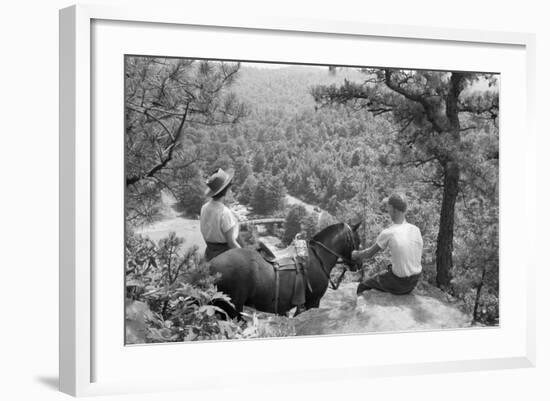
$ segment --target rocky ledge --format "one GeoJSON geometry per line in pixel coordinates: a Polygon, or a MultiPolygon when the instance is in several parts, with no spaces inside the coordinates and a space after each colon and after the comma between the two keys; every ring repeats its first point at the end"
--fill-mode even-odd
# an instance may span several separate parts
{"type": "Polygon", "coordinates": [[[329,289],[323,298],[319,308],[306,311],[293,319],[295,335],[349,334],[354,333],[429,330],[460,328],[471,326],[471,317],[460,310],[459,304],[450,298],[443,292],[437,289],[426,285],[420,286],[410,294],[398,296],[373,290],[366,291],[358,297],[356,293],[357,283],[345,283],[336,291],[329,289]]]}

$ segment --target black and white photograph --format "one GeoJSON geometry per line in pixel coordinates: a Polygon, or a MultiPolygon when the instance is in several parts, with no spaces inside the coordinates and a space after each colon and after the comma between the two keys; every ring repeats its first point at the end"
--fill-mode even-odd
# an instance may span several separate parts
{"type": "Polygon", "coordinates": [[[550,160],[546,118],[550,105],[545,73],[550,67],[550,26],[543,2],[464,1],[447,5],[434,0],[380,2],[287,0],[273,2],[144,0],[4,2],[2,32],[5,61],[0,66],[3,84],[3,262],[2,399],[55,401],[95,396],[105,400],[159,401],[174,399],[210,401],[285,400],[335,401],[369,399],[420,401],[547,400],[550,371],[550,315],[544,306],[550,304],[550,270],[546,265],[550,160]]]}
{"type": "Polygon", "coordinates": [[[286,64],[273,61],[199,59],[126,54],[124,61],[125,155],[125,344],[135,344],[358,334],[498,327],[499,319],[499,74],[491,72],[422,70],[393,67],[286,64]]]}

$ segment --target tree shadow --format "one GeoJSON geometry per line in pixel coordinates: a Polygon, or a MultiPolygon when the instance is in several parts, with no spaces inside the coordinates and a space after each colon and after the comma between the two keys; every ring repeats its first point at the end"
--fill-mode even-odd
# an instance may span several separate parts
{"type": "Polygon", "coordinates": [[[40,376],[42,377],[35,377],[36,381],[40,383],[46,387],[51,389],[52,390],[58,391],[59,389],[59,378],[56,376],[52,376],[46,377],[40,376]]]}

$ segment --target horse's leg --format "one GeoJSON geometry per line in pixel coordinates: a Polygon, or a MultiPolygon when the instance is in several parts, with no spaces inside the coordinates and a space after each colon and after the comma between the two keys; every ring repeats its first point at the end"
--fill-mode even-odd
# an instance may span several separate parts
{"type": "Polygon", "coordinates": [[[321,297],[316,297],[314,298],[306,299],[305,308],[307,310],[313,308],[318,308],[320,303],[321,297]]]}
{"type": "Polygon", "coordinates": [[[293,316],[294,317],[298,316],[300,314],[306,310],[308,309],[305,305],[300,305],[296,307],[296,310],[293,316]]]}
{"type": "Polygon", "coordinates": [[[216,282],[218,291],[222,292],[230,298],[233,307],[224,302],[220,302],[220,306],[228,315],[232,319],[236,318],[242,319],[241,314],[253,287],[251,281],[253,269],[250,262],[250,251],[243,249],[233,249],[224,253],[213,259],[210,266],[212,273],[218,273],[222,275],[216,282]]]}

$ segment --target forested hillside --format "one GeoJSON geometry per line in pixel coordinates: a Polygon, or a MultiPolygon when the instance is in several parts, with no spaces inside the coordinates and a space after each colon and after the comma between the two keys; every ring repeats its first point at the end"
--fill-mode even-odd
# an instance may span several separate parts
{"type": "Polygon", "coordinates": [[[362,219],[362,242],[369,246],[389,220],[380,207],[380,200],[395,190],[405,193],[409,202],[408,220],[420,228],[424,240],[423,279],[464,300],[476,320],[495,325],[498,320],[498,76],[471,75],[455,78],[456,74],[398,70],[392,77],[394,71],[346,69],[340,68],[331,74],[327,68],[291,66],[275,69],[263,69],[234,63],[196,62],[188,60],[135,58],[127,60],[126,98],[127,104],[127,204],[127,221],[130,228],[157,219],[160,211],[160,191],[169,189],[178,201],[178,210],[186,216],[197,216],[204,201],[204,180],[216,167],[236,169],[233,188],[235,199],[251,208],[253,214],[265,216],[296,216],[305,231],[309,216],[282,208],[285,192],[327,210],[340,221],[362,219]],[[454,90],[459,118],[452,118],[450,98],[454,90]],[[445,268],[443,276],[437,271],[438,263],[445,268]]]}

